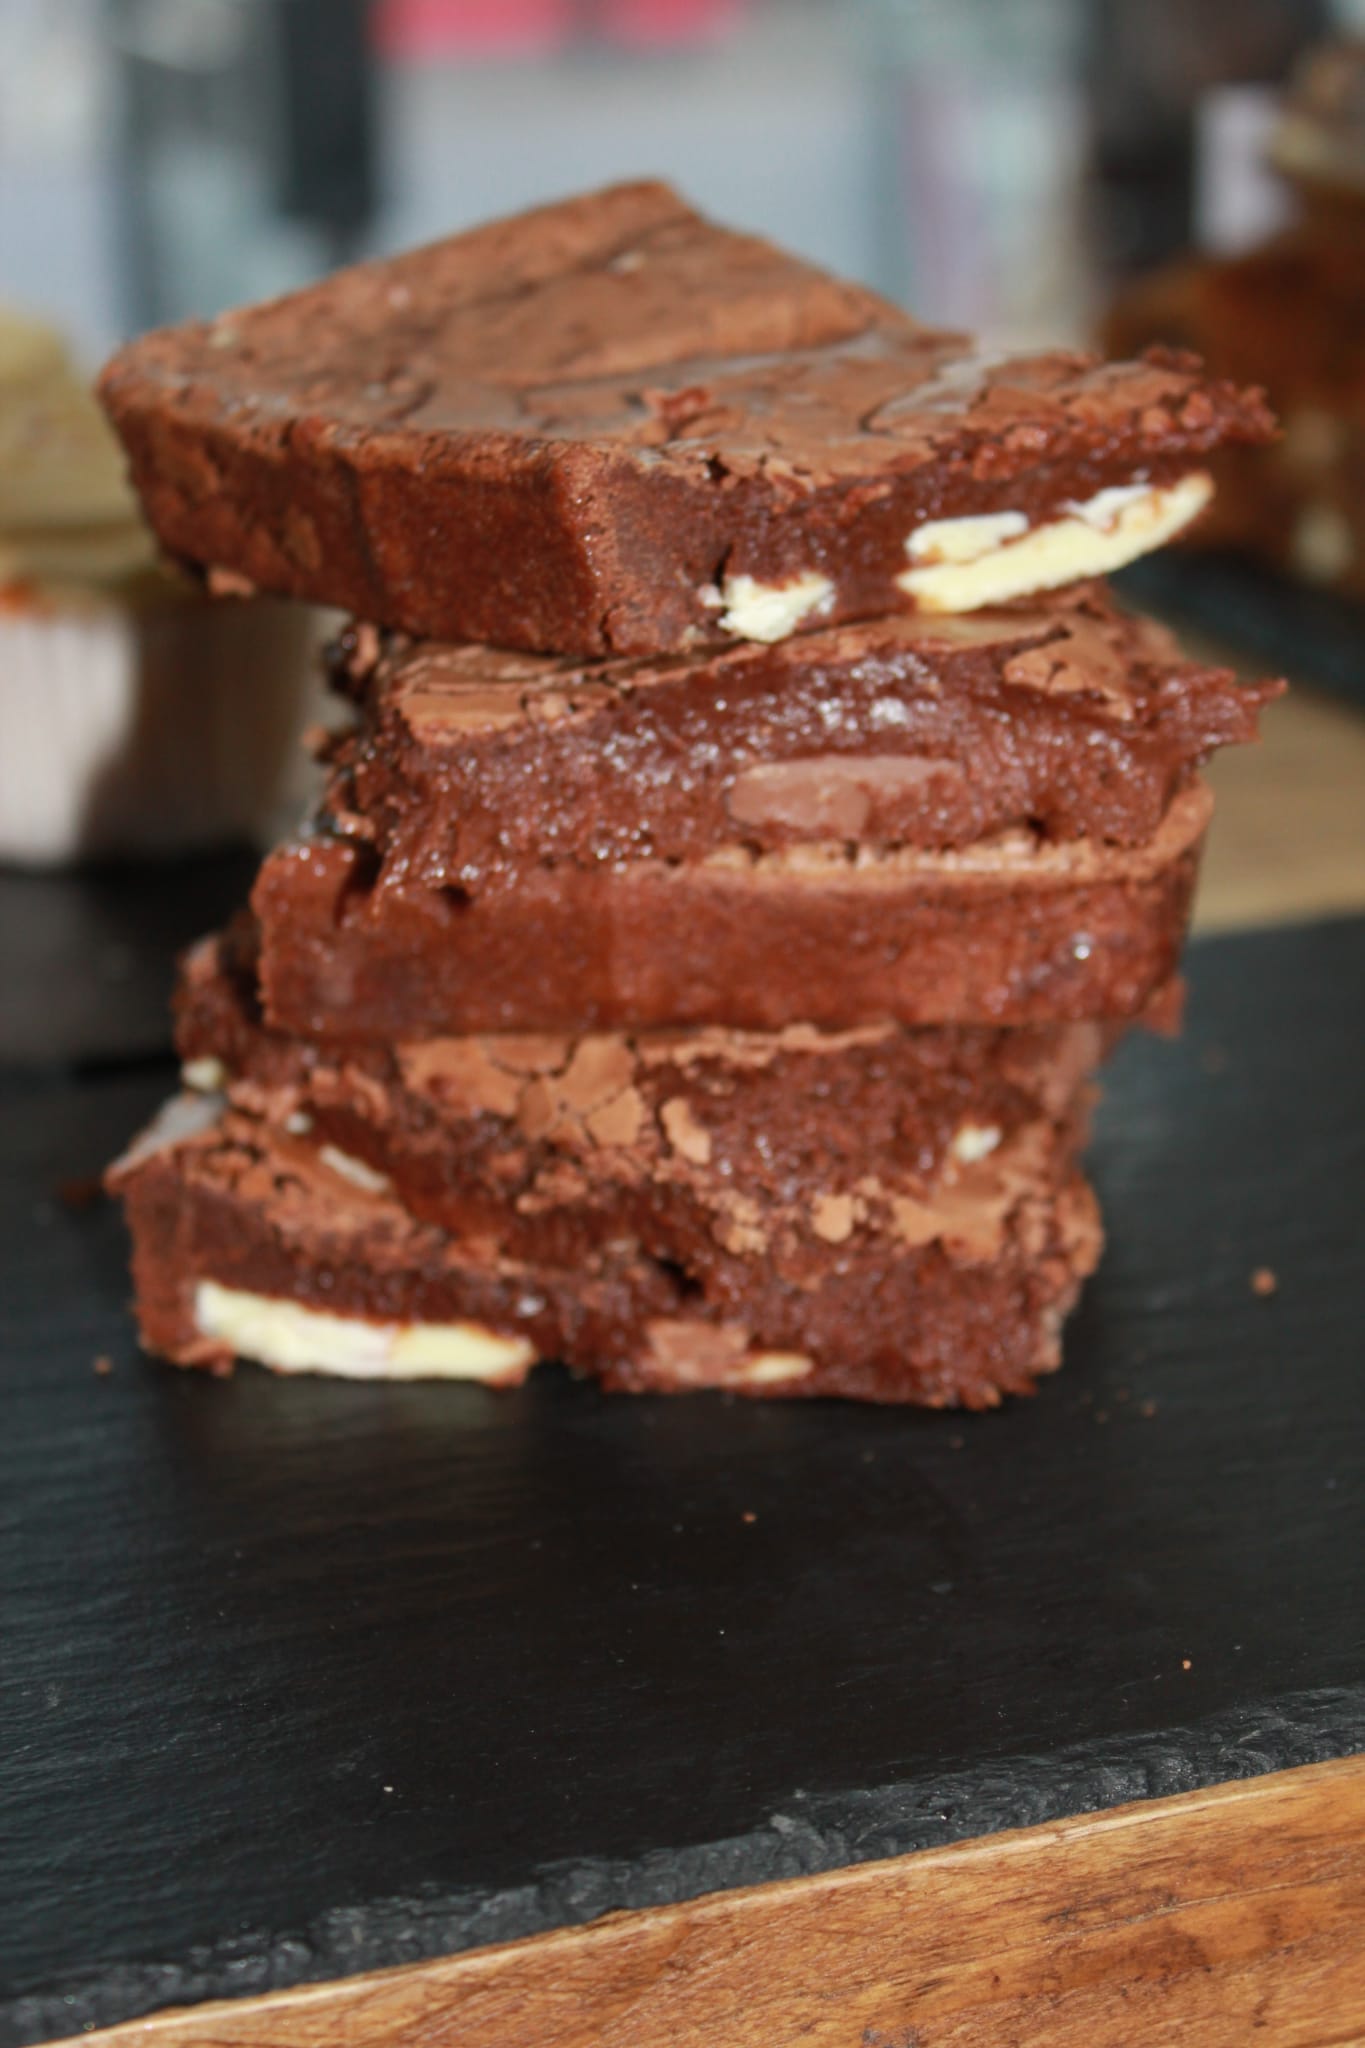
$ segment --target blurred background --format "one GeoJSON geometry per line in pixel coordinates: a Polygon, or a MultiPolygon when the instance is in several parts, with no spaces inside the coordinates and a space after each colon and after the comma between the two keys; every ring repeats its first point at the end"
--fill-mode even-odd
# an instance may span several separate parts
{"type": "Polygon", "coordinates": [[[1365,20],[1365,5],[1334,0],[774,0],[0,0],[0,278],[6,295],[62,322],[91,361],[130,331],[286,288],[344,259],[408,244],[547,197],[648,170],[674,179],[701,205],[905,299],[938,321],[967,323],[1003,340],[1078,337],[1092,325],[1111,286],[1192,247],[1223,255],[1246,249],[1292,217],[1294,197],[1265,155],[1288,79],[1314,45],[1365,20]]]}
{"type": "MultiPolygon", "coordinates": [[[[1267,743],[1217,764],[1224,803],[1202,898],[1206,923],[1365,906],[1365,0],[130,0],[0,0],[0,457],[18,447],[8,495],[0,474],[0,604],[36,573],[23,422],[40,356],[51,413],[54,367],[34,336],[55,329],[79,384],[119,339],[144,327],[287,289],[331,267],[614,178],[663,174],[705,209],[880,288],[935,323],[970,326],[992,343],[1095,342],[1125,354],[1159,339],[1194,347],[1232,375],[1267,384],[1287,430],[1277,449],[1230,466],[1201,546],[1138,565],[1126,587],[1221,657],[1287,672],[1301,688],[1267,718],[1267,743]]],[[[214,733],[196,738],[167,641],[155,687],[147,682],[145,633],[112,682],[103,738],[73,697],[67,751],[30,732],[34,695],[8,651],[0,684],[0,860],[46,866],[264,833],[299,795],[293,732],[310,709],[304,682],[289,697],[262,658],[256,711],[242,718],[240,645],[222,649],[223,690],[214,733]],[[206,801],[183,762],[232,754],[223,732],[258,734],[206,801]],[[31,765],[77,759],[63,812],[31,765]]],[[[99,580],[69,534],[90,538],[101,428],[66,391],[63,431],[83,450],[61,502],[63,588],[99,580]]],[[[297,644],[273,655],[302,675],[297,644]]]]}

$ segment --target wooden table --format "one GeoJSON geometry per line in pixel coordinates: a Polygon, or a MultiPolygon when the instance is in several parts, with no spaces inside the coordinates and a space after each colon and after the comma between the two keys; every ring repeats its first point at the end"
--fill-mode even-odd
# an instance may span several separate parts
{"type": "Polygon", "coordinates": [[[820,2048],[1097,2048],[1097,2044],[1243,2044],[1260,2037],[1280,2048],[1342,2048],[1365,2037],[1365,1762],[1355,1757],[811,1878],[719,1895],[436,1962],[82,2035],[91,2048],[334,2048],[339,2044],[422,2043],[424,2048],[504,2048],[510,2042],[568,2048],[755,2048],[798,2042],[820,2048]]]}
{"type": "Polygon", "coordinates": [[[1196,929],[1209,932],[1365,910],[1365,714],[1321,693],[1299,687],[1264,714],[1261,744],[1222,753],[1208,770],[1218,805],[1201,876],[1196,929]]]}

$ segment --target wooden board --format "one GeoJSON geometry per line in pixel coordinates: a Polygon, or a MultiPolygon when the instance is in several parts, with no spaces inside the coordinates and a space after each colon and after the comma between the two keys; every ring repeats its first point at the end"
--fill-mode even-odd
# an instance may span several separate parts
{"type": "Polygon", "coordinates": [[[1200,933],[1365,911],[1365,716],[1329,697],[1298,688],[1263,713],[1261,743],[1220,753],[1207,771],[1216,797],[1215,819],[1202,864],[1195,923],[1200,933]]]}
{"type": "Polygon", "coordinates": [[[81,2038],[101,2048],[347,2048],[504,2048],[509,2041],[581,2048],[758,2048],[799,2040],[807,2048],[1128,2048],[1136,2041],[1190,2048],[1240,2048],[1258,2033],[1281,2048],[1329,2048],[1365,2037],[1365,1762],[1357,1758],[987,1838],[970,1844],[635,1914],[456,1958],[143,2022],[81,2038]]]}
{"type": "Polygon", "coordinates": [[[1133,1041],[1115,1069],[1094,1155],[1114,1243],[1073,1331],[1067,1368],[1039,1397],[983,1419],[693,1400],[609,1401],[551,1371],[520,1392],[279,1382],[250,1371],[223,1385],[138,1362],[127,1330],[122,1235],[113,1213],[62,1201],[58,1183],[93,1172],[166,1085],[162,1074],[6,1082],[0,1518],[4,1651],[0,1797],[0,2043],[49,2040],[163,2008],[348,1977],[727,1890],[852,1866],[1354,1752],[1365,1746],[1360,1378],[1365,1194],[1365,923],[1210,941],[1194,950],[1191,1027],[1180,1045],[1133,1041]],[[1275,1269],[1277,1292],[1252,1291],[1259,1267],[1275,1269]]]}

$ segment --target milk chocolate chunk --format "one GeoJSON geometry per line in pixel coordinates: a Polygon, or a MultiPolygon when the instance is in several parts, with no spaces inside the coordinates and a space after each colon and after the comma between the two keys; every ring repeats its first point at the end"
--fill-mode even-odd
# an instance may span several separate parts
{"type": "Polygon", "coordinates": [[[332,650],[333,681],[357,703],[357,727],[332,743],[326,809],[372,845],[386,875],[477,894],[515,879],[531,865],[694,859],[729,844],[764,853],[821,840],[945,850],[1022,826],[1058,842],[1084,837],[1131,846],[1150,838],[1173,797],[1215,746],[1252,738],[1258,710],[1280,687],[1240,685],[1230,673],[1184,660],[1163,629],[1120,612],[1099,583],[966,618],[899,616],[812,632],[770,648],[745,646],[672,657],[587,663],[350,628],[332,650]]]}
{"type": "Polygon", "coordinates": [[[1159,354],[1117,366],[1063,350],[1012,358],[980,354],[967,336],[924,327],[869,291],[841,282],[753,237],[709,224],[664,185],[632,183],[536,210],[394,258],[360,265],[281,300],[143,336],[113,358],[100,385],[149,519],[168,552],[261,587],[327,603],[424,637],[589,655],[654,653],[732,637],[776,642],[795,630],[898,608],[961,612],[1111,570],[1186,526],[1208,501],[1207,455],[1222,444],[1266,439],[1271,423],[1258,395],[1203,376],[1193,358],[1159,354]]]}

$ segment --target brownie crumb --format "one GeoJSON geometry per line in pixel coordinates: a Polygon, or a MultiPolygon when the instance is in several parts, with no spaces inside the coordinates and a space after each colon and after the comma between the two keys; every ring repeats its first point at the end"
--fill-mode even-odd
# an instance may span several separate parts
{"type": "Polygon", "coordinates": [[[1278,1290],[1278,1278],[1273,1269],[1262,1265],[1253,1271],[1250,1282],[1252,1293],[1261,1298],[1272,1297],[1278,1290]]]}
{"type": "Polygon", "coordinates": [[[106,1377],[112,1374],[114,1367],[112,1359],[106,1354],[99,1354],[93,1361],[92,1370],[96,1376],[106,1377]]]}
{"type": "Polygon", "coordinates": [[[1147,1419],[1155,1417],[1158,1411],[1157,1403],[1152,1400],[1145,1400],[1140,1405],[1140,1414],[1147,1419]]]}
{"type": "Polygon", "coordinates": [[[68,1177],[57,1184],[56,1195],[63,1207],[72,1213],[82,1213],[94,1207],[103,1197],[104,1191],[101,1178],[97,1175],[81,1175],[68,1177]]]}
{"type": "Polygon", "coordinates": [[[755,1511],[751,1510],[743,1510],[741,1518],[744,1523],[752,1525],[757,1522],[757,1516],[755,1511]]]}

